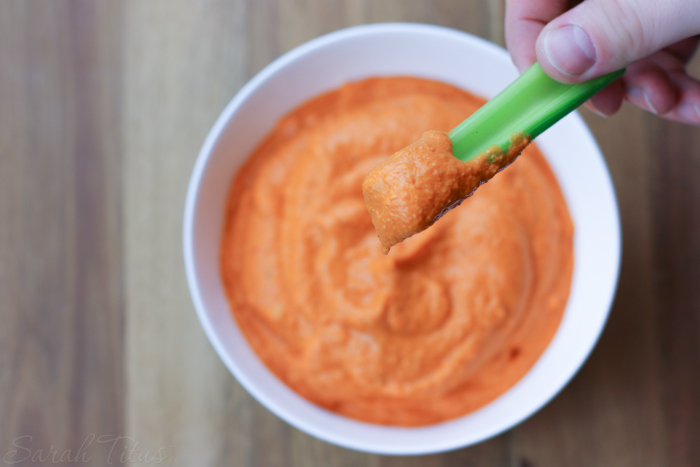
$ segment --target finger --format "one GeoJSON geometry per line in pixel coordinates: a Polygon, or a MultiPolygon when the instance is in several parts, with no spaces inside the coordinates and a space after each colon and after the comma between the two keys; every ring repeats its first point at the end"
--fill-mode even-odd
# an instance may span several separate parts
{"type": "Polygon", "coordinates": [[[612,83],[598,93],[587,102],[587,107],[602,116],[607,117],[617,112],[620,108],[623,102],[625,94],[625,85],[622,79],[617,79],[612,83]]]}
{"type": "Polygon", "coordinates": [[[658,115],[662,115],[672,110],[676,105],[678,100],[677,91],[668,74],[665,70],[653,63],[640,64],[629,70],[624,76],[625,83],[627,88],[627,100],[639,107],[658,115]]]}
{"type": "Polygon", "coordinates": [[[654,64],[669,73],[674,72],[680,72],[684,73],[685,67],[685,63],[676,55],[667,49],[664,49],[632,64],[627,67],[627,72],[632,72],[637,69],[645,68],[649,63],[654,64]]]}
{"type": "Polygon", "coordinates": [[[679,72],[670,73],[671,82],[676,86],[679,96],[678,102],[675,108],[663,116],[665,118],[698,126],[700,126],[700,81],[679,72]]]}
{"type": "Polygon", "coordinates": [[[567,0],[541,0],[537,1],[527,0],[506,0],[505,23],[505,34],[506,44],[515,65],[521,73],[528,68],[536,61],[535,44],[538,36],[545,25],[567,10],[567,0]]]}
{"type": "Polygon", "coordinates": [[[696,51],[700,40],[700,36],[693,36],[666,47],[667,52],[668,51],[680,59],[683,63],[687,63],[694,55],[696,51]]]}
{"type": "Polygon", "coordinates": [[[569,83],[581,82],[622,68],[667,46],[700,33],[700,1],[673,2],[652,0],[587,0],[550,22],[541,32],[536,44],[536,57],[544,71],[555,79],[569,83]]]}

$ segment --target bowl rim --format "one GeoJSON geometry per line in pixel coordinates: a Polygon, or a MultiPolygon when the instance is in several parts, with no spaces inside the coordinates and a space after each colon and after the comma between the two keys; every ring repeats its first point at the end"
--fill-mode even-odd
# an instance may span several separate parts
{"type": "MultiPolygon", "coordinates": [[[[587,125],[576,111],[571,115],[590,139],[602,160],[604,174],[612,195],[612,207],[617,235],[611,239],[614,252],[614,279],[609,295],[606,299],[606,313],[595,330],[595,335],[587,349],[569,368],[560,385],[542,397],[525,413],[515,417],[502,424],[501,428],[471,441],[467,440],[461,443],[449,441],[428,446],[412,446],[394,447],[386,449],[363,445],[320,429],[291,413],[283,406],[259,391],[239,367],[221,342],[204,302],[199,285],[195,264],[194,230],[197,199],[203,176],[215,147],[232,117],[241,106],[258,87],[290,63],[319,48],[351,38],[379,33],[426,33],[474,43],[496,54],[508,54],[503,48],[484,39],[465,32],[442,26],[418,23],[391,22],[367,24],[345,28],[317,37],[296,47],[282,55],[263,68],[241,88],[225,107],[207,135],[196,159],[189,182],[186,196],[183,223],[183,247],[185,271],[189,290],[198,317],[207,337],[217,353],[228,369],[249,394],[278,417],[298,429],[324,441],[347,448],[363,452],[388,455],[418,455],[450,451],[482,442],[513,428],[540,410],[565,388],[587,360],[599,340],[610,313],[618,285],[622,250],[622,236],[618,202],[613,181],[601,150],[587,125]]],[[[385,428],[408,430],[419,430],[427,427],[403,428],[391,426],[385,428]]]]}

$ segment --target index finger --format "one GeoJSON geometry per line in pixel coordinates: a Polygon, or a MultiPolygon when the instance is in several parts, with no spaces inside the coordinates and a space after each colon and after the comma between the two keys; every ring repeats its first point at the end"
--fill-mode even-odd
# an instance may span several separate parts
{"type": "Polygon", "coordinates": [[[505,41],[515,65],[521,73],[536,62],[535,42],[545,25],[563,13],[568,9],[569,0],[506,0],[505,21],[505,41]]]}

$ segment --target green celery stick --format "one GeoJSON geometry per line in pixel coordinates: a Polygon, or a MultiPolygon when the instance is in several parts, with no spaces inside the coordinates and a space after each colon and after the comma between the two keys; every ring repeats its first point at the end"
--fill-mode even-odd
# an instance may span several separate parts
{"type": "Polygon", "coordinates": [[[521,133],[532,140],[623,74],[624,69],[578,84],[565,84],[555,81],[543,72],[540,66],[536,63],[505,89],[449,133],[453,143],[453,154],[459,159],[467,162],[495,145],[499,146],[504,153],[509,150],[512,135],[521,133]]]}

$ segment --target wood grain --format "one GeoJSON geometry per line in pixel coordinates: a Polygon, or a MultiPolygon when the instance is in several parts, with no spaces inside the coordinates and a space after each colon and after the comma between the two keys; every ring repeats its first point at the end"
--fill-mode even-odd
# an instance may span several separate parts
{"type": "MultiPolygon", "coordinates": [[[[0,335],[0,453],[6,463],[26,458],[24,450],[5,458],[15,440],[30,450],[76,449],[92,434],[123,433],[124,382],[123,371],[123,328],[121,247],[120,142],[120,51],[119,47],[120,7],[114,4],[51,2],[44,4],[15,1],[3,3],[0,15],[0,245],[0,289],[2,321],[0,335]]],[[[107,445],[95,443],[90,452],[105,457],[107,445]]]]}
{"type": "MultiPolygon", "coordinates": [[[[151,465],[159,452],[165,465],[306,466],[500,466],[527,467],[611,465],[618,466],[692,466],[700,464],[700,214],[700,130],[664,121],[629,106],[608,120],[583,111],[606,156],[619,197],[624,239],[622,272],[614,308],[602,338],[583,369],[555,400],[517,428],[476,446],[444,454],[399,458],[358,453],[321,442],[285,424],[253,400],[221,364],[200,328],[187,291],[181,249],[182,210],[189,175],[201,143],[221,109],[249,78],[279,55],[320,34],[356,24],[385,21],[427,22],[457,28],[503,44],[502,0],[269,0],[76,2],[67,0],[39,3],[10,0],[0,4],[0,356],[0,457],[5,463],[18,437],[32,436],[31,449],[77,450],[89,435],[121,437],[117,444],[93,441],[84,459],[56,463],[151,465]]],[[[691,68],[700,74],[700,61],[691,68]]]]}

